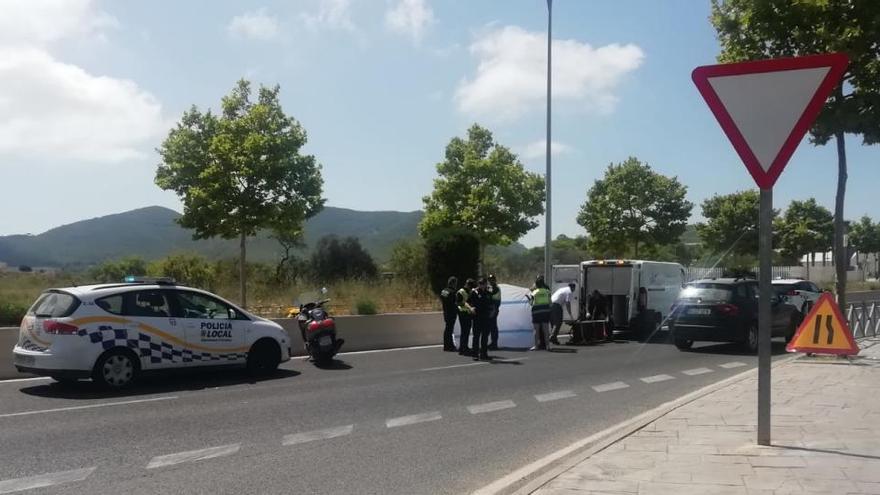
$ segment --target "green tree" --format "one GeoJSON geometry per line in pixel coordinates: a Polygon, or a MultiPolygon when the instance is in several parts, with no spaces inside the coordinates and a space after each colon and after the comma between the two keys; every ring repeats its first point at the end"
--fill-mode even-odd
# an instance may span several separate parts
{"type": "Polygon", "coordinates": [[[685,231],[693,205],[685,199],[687,188],[680,183],[676,177],[667,177],[653,171],[649,165],[641,163],[638,159],[631,157],[622,163],[609,165],[603,178],[598,180],[587,193],[587,201],[582,205],[576,221],[586,229],[589,235],[591,248],[595,253],[610,256],[623,256],[629,247],[637,258],[641,247],[676,243],[685,231]]]}
{"type": "Polygon", "coordinates": [[[477,278],[480,255],[480,242],[476,235],[471,231],[459,228],[445,228],[431,232],[425,242],[427,261],[427,270],[431,288],[435,293],[439,293],[446,285],[448,277],[455,275],[458,279],[461,286],[467,278],[477,278]]]}
{"type": "Polygon", "coordinates": [[[863,216],[857,223],[852,224],[849,230],[849,235],[850,243],[858,252],[866,255],[873,254],[876,258],[880,257],[880,223],[874,223],[871,218],[867,216],[863,216]]]}
{"type": "Polygon", "coordinates": [[[778,245],[781,249],[784,257],[799,261],[802,255],[820,252],[825,252],[831,248],[833,240],[834,226],[832,213],[826,208],[818,204],[813,197],[805,201],[792,201],[785,213],[775,221],[774,229],[778,235],[778,245]]]}
{"type": "Polygon", "coordinates": [[[213,291],[215,280],[214,266],[204,257],[197,254],[181,253],[170,255],[162,259],[155,261],[148,266],[147,273],[152,276],[159,277],[172,277],[179,283],[213,291]]]}
{"type": "Polygon", "coordinates": [[[281,248],[278,261],[275,270],[275,279],[279,284],[291,282],[296,278],[296,268],[298,268],[299,263],[294,251],[304,247],[303,232],[302,228],[291,230],[286,230],[281,227],[277,227],[269,236],[278,242],[281,248]]]}
{"type": "Polygon", "coordinates": [[[341,239],[331,234],[320,239],[312,255],[309,268],[313,271],[312,276],[315,281],[333,281],[345,279],[371,279],[377,277],[378,271],[375,263],[370,255],[361,245],[357,238],[349,237],[341,239]]]}
{"type": "Polygon", "coordinates": [[[721,47],[720,62],[728,62],[835,52],[844,52],[850,57],[850,64],[841,84],[829,99],[811,131],[811,142],[821,146],[835,138],[838,157],[838,179],[834,217],[834,249],[836,260],[838,303],[844,307],[846,298],[847,253],[844,247],[844,205],[847,176],[847,163],[844,137],[846,133],[861,134],[864,144],[880,143],[880,42],[880,2],[867,0],[712,0],[711,21],[717,32],[721,47]]]}
{"type": "MultiPolygon", "coordinates": [[[[704,247],[710,251],[721,254],[730,253],[751,256],[756,255],[758,250],[758,218],[760,198],[758,190],[747,190],[725,195],[716,195],[702,202],[702,214],[706,221],[697,225],[697,232],[704,247]]],[[[773,217],[778,213],[774,210],[773,217]]]]}
{"type": "Polygon", "coordinates": [[[296,230],[307,219],[319,211],[323,205],[320,166],[313,156],[301,154],[300,150],[307,140],[305,131],[297,121],[283,112],[279,100],[280,87],[260,87],[256,101],[251,100],[252,89],[249,82],[241,79],[232,91],[222,99],[222,113],[216,116],[209,110],[203,113],[194,106],[186,112],[158,150],[162,160],[157,170],[155,181],[160,188],[176,192],[183,200],[184,210],[179,222],[182,226],[193,229],[195,238],[221,237],[227,239],[240,238],[239,272],[240,305],[247,306],[246,271],[246,239],[261,229],[296,230]]]}
{"type": "Polygon", "coordinates": [[[445,160],[437,165],[438,176],[435,180],[432,194],[423,198],[425,214],[418,227],[423,239],[439,229],[457,227],[473,232],[480,242],[480,254],[482,259],[486,245],[509,245],[538,225],[534,218],[544,212],[544,179],[539,175],[525,170],[515,154],[506,147],[495,142],[489,130],[474,124],[468,131],[467,140],[455,136],[446,147],[445,160]]]}
{"type": "Polygon", "coordinates": [[[395,276],[415,285],[423,288],[427,286],[428,282],[427,271],[427,259],[424,243],[419,240],[410,239],[400,241],[393,245],[388,265],[395,274],[395,276]]]}
{"type": "Polygon", "coordinates": [[[108,260],[94,267],[90,270],[90,274],[93,279],[99,282],[105,283],[116,282],[122,282],[125,277],[130,276],[144,276],[147,272],[147,262],[142,258],[135,256],[130,256],[116,260],[108,260]]]}

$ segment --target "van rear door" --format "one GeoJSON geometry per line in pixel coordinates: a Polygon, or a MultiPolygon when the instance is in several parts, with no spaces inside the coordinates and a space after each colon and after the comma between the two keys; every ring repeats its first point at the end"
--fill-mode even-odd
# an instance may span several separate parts
{"type": "Polygon", "coordinates": [[[580,305],[581,287],[579,281],[580,269],[580,265],[554,265],[552,268],[552,275],[551,288],[553,292],[560,288],[567,286],[570,283],[576,283],[576,288],[572,294],[571,311],[572,309],[574,319],[580,319],[580,305]]]}

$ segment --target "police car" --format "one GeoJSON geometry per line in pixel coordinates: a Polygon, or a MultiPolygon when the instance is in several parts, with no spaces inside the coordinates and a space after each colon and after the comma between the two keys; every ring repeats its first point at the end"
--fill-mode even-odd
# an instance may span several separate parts
{"type": "Polygon", "coordinates": [[[779,278],[772,281],[773,288],[779,296],[783,298],[784,302],[795,307],[805,315],[809,312],[816,303],[822,294],[822,290],[814,283],[810,281],[799,279],[783,279],[779,278]]]}
{"type": "Polygon", "coordinates": [[[18,342],[13,351],[15,367],[21,372],[49,376],[61,382],[89,378],[106,387],[121,388],[130,384],[143,371],[222,365],[245,365],[252,372],[266,372],[276,369],[279,364],[290,359],[290,337],[280,325],[256,316],[209,292],[177,285],[170,279],[128,279],[124,283],[93,285],[46,290],[28,311],[21,324],[18,342]]]}

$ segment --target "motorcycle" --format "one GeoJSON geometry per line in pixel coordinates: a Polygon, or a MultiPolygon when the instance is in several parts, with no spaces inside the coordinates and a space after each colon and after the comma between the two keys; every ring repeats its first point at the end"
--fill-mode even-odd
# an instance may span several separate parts
{"type": "MultiPolygon", "coordinates": [[[[329,363],[344,343],[344,339],[337,338],[335,322],[323,307],[331,299],[324,299],[300,304],[298,309],[297,320],[306,350],[312,361],[321,364],[329,363]]],[[[326,288],[321,292],[326,295],[326,288]]]]}

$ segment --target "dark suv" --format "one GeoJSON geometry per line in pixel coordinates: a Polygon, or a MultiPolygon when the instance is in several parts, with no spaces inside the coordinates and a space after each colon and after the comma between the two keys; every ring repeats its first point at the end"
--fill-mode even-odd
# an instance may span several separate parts
{"type": "MultiPolygon", "coordinates": [[[[730,342],[743,343],[749,352],[756,352],[758,345],[758,282],[751,279],[712,279],[691,282],[683,289],[671,315],[669,325],[675,346],[682,350],[690,349],[695,341],[730,342]]],[[[784,303],[774,291],[772,307],[772,336],[791,340],[803,317],[799,310],[793,306],[784,303]]]]}

